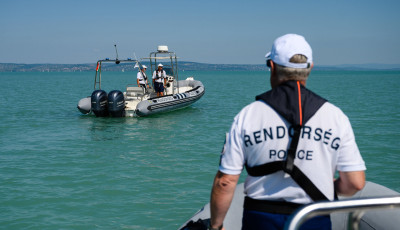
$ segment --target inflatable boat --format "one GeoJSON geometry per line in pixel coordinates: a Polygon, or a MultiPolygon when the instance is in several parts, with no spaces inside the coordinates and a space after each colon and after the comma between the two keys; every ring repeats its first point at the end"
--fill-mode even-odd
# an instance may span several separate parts
{"type": "MultiPolygon", "coordinates": [[[[125,91],[113,90],[107,92],[101,89],[101,69],[103,63],[113,63],[117,64],[124,63],[131,63],[140,70],[143,66],[139,60],[119,60],[118,57],[113,60],[107,59],[97,61],[94,90],[90,96],[81,99],[78,103],[77,107],[80,112],[84,114],[89,114],[93,113],[98,117],[105,117],[109,116],[116,117],[127,117],[146,116],[158,113],[180,109],[188,106],[200,99],[205,94],[205,89],[202,82],[196,80],[192,77],[189,77],[185,80],[179,80],[178,75],[178,66],[176,54],[173,52],[169,52],[167,46],[159,46],[156,52],[150,53],[150,57],[144,59],[149,59],[151,72],[148,75],[148,82],[152,83],[147,89],[135,86],[137,84],[128,84],[125,91]],[[164,87],[164,96],[157,97],[157,93],[154,90],[154,86],[151,80],[151,76],[154,70],[156,70],[158,64],[162,64],[167,75],[166,79],[167,83],[164,87]]],[[[136,83],[136,73],[134,73],[133,79],[136,83]]]]}
{"type": "MultiPolygon", "coordinates": [[[[349,224],[353,224],[353,218],[356,226],[348,229],[373,230],[378,229],[399,229],[400,223],[400,194],[397,192],[375,183],[371,182],[367,182],[364,188],[351,197],[339,197],[339,201],[327,202],[316,202],[297,211],[292,215],[291,222],[288,222],[285,229],[298,229],[297,221],[301,220],[300,224],[305,221],[304,213],[308,214],[312,217],[313,213],[309,210],[316,212],[320,215],[323,213],[331,215],[332,227],[333,230],[340,230],[347,229],[349,224]],[[349,216],[349,213],[358,214],[349,216]]],[[[244,183],[237,185],[233,199],[223,224],[226,230],[241,230],[242,221],[242,217],[244,197],[244,183]]],[[[208,203],[183,224],[179,229],[183,230],[202,229],[201,226],[207,226],[210,219],[210,204],[208,203]]]]}

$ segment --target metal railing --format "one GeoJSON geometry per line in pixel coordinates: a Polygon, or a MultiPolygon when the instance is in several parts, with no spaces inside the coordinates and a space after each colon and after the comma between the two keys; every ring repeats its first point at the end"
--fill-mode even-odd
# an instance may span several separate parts
{"type": "Polygon", "coordinates": [[[337,212],[348,212],[349,214],[347,229],[358,230],[359,228],[359,224],[362,217],[366,211],[376,209],[387,209],[400,208],[400,196],[394,196],[392,197],[366,198],[358,199],[344,200],[329,202],[319,202],[308,205],[294,213],[285,226],[285,230],[295,230],[299,229],[300,225],[309,219],[313,217],[322,215],[326,215],[337,212]]]}

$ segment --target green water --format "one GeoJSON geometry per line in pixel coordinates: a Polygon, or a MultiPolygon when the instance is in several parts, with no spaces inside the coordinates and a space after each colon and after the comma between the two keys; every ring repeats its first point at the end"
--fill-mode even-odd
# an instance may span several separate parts
{"type": "MultiPolygon", "coordinates": [[[[76,106],[79,99],[90,95],[93,89],[94,73],[0,73],[1,98],[0,137],[0,228],[5,229],[176,229],[208,201],[212,181],[218,167],[219,156],[226,133],[229,129],[234,115],[244,106],[254,100],[254,96],[269,89],[269,80],[266,72],[222,72],[180,72],[181,80],[191,75],[203,82],[206,92],[202,99],[186,109],[144,118],[99,118],[81,115],[76,106]]],[[[367,179],[400,192],[399,174],[400,154],[400,72],[392,71],[360,72],[352,71],[317,71],[312,74],[306,86],[338,106],[348,115],[352,123],[358,145],[367,165],[367,179]]],[[[104,74],[102,87],[107,91],[115,89],[123,90],[128,83],[135,83],[135,75],[125,72],[104,74]]]]}

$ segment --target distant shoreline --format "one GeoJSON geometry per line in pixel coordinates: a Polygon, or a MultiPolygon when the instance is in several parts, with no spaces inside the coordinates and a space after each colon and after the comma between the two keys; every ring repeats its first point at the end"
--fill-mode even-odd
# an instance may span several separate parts
{"type": "MultiPolygon", "coordinates": [[[[28,64],[6,63],[0,63],[0,72],[94,72],[96,67],[96,63],[90,64],[28,64]]],[[[179,71],[266,71],[267,67],[263,64],[210,64],[180,61],[178,67],[179,71]]],[[[361,71],[369,71],[373,70],[378,71],[396,71],[400,70],[400,64],[363,64],[361,65],[349,65],[327,66],[316,66],[313,70],[319,70],[332,71],[336,70],[361,71]]],[[[120,72],[124,71],[128,72],[133,71],[137,71],[132,64],[126,64],[112,65],[103,65],[103,71],[113,71],[120,72]]],[[[144,63],[145,65],[149,65],[149,63],[144,63]]]]}

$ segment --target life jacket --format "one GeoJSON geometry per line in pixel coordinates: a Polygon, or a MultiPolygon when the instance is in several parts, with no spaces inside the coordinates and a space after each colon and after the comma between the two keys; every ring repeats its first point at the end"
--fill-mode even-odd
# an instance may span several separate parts
{"type": "Polygon", "coordinates": [[[269,162],[264,164],[251,167],[245,164],[246,169],[249,175],[254,177],[265,176],[282,170],[290,175],[295,182],[315,201],[322,200],[329,200],[313,183],[294,163],[295,155],[302,127],[319,109],[327,100],[310,91],[297,81],[288,81],[271,90],[256,97],[256,100],[260,100],[270,105],[273,109],[290,123],[294,132],[292,138],[288,152],[287,157],[284,161],[279,161],[269,162]]]}
{"type": "Polygon", "coordinates": [[[159,71],[157,69],[156,72],[156,79],[164,77],[163,76],[163,70],[159,71]],[[159,77],[159,73],[160,71],[160,76],[159,77]]]}

